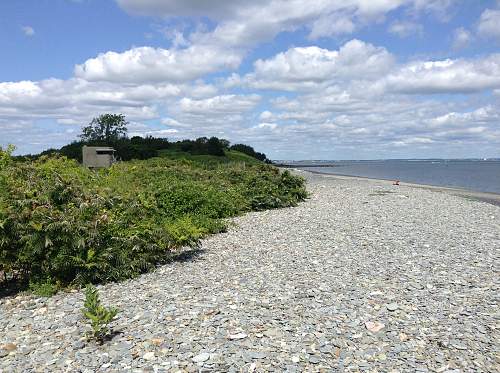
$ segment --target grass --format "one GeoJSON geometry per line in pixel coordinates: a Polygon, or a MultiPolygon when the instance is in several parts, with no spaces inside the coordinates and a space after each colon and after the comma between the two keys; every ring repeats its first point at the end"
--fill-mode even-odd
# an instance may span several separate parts
{"type": "Polygon", "coordinates": [[[203,155],[193,155],[187,152],[184,152],[172,149],[165,149],[158,152],[160,157],[169,159],[174,160],[188,160],[200,163],[215,164],[225,164],[233,162],[242,162],[249,165],[253,165],[262,164],[262,162],[246,154],[237,151],[231,150],[225,150],[225,156],[203,155]]]}

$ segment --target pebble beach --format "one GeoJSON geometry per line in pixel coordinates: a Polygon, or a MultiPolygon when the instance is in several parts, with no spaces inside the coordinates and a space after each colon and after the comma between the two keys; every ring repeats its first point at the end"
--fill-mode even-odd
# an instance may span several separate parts
{"type": "Polygon", "coordinates": [[[81,314],[83,292],[61,292],[50,298],[39,298],[25,294],[0,299],[0,372],[372,372],[500,372],[500,320],[499,307],[500,207],[445,191],[424,189],[382,181],[347,178],[296,171],[307,179],[310,198],[296,207],[250,213],[233,220],[227,232],[204,239],[199,250],[185,253],[182,258],[132,280],[98,286],[104,304],[118,307],[120,311],[112,325],[114,337],[102,345],[87,342],[83,336],[86,330],[81,314]]]}

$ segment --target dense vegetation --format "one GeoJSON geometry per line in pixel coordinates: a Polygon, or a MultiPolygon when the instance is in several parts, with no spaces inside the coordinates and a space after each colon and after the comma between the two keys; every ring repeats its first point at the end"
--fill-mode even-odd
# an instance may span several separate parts
{"type": "Polygon", "coordinates": [[[82,147],[85,145],[97,146],[101,145],[112,146],[116,151],[117,158],[124,161],[128,161],[134,159],[143,160],[159,156],[159,155],[168,156],[173,155],[176,159],[181,155],[191,158],[190,156],[194,156],[205,155],[223,157],[233,150],[247,155],[255,159],[268,163],[270,163],[265,154],[257,152],[250,146],[241,144],[230,145],[229,141],[215,137],[208,138],[202,137],[195,140],[186,140],[171,142],[164,138],[144,137],[135,136],[131,138],[123,137],[112,138],[111,140],[106,140],[102,139],[97,136],[92,136],[91,139],[82,140],[73,142],[58,149],[50,149],[43,152],[39,155],[27,157],[33,159],[45,155],[59,154],[78,161],[82,162],[82,147]]]}
{"type": "Polygon", "coordinates": [[[147,138],[122,139],[129,145],[149,143],[148,148],[163,157],[117,163],[110,168],[94,171],[82,166],[74,160],[57,154],[28,159],[16,160],[10,156],[10,151],[0,150],[0,272],[6,280],[17,278],[30,283],[33,289],[51,290],[60,287],[121,280],[135,276],[170,259],[171,253],[181,246],[196,246],[202,236],[224,230],[226,225],[225,219],[247,211],[292,206],[307,197],[302,179],[229,148],[229,143],[222,143],[223,155],[204,155],[193,148],[200,144],[209,148],[216,142],[209,139],[192,142],[189,146],[162,147],[166,140],[147,138]]]}
{"type": "Polygon", "coordinates": [[[84,145],[93,146],[110,146],[114,148],[118,159],[124,161],[149,159],[161,155],[167,157],[191,159],[195,156],[205,156],[226,157],[231,151],[245,154],[252,158],[266,163],[270,163],[265,154],[257,152],[250,146],[242,144],[236,144],[231,146],[229,141],[215,137],[201,137],[194,140],[185,139],[180,141],[172,142],[165,138],[156,138],[149,136],[145,137],[135,136],[131,138],[127,137],[127,122],[123,114],[103,114],[93,119],[87,126],[82,127],[82,132],[79,136],[80,141],[75,141],[58,149],[49,149],[39,154],[17,157],[23,159],[34,159],[46,155],[61,155],[82,162],[82,149],[84,145]]]}

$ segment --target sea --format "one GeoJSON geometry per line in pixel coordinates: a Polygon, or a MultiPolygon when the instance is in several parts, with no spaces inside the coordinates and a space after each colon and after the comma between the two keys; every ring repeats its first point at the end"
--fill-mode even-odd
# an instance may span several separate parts
{"type": "Polygon", "coordinates": [[[474,191],[495,193],[500,194],[500,159],[474,160],[452,160],[436,159],[434,160],[393,160],[329,161],[310,161],[286,162],[295,167],[322,173],[393,180],[399,180],[403,182],[457,188],[474,191]]]}

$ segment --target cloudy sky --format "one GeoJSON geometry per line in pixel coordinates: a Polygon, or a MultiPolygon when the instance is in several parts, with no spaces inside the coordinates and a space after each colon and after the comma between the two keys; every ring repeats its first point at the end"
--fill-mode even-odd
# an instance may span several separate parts
{"type": "Polygon", "coordinates": [[[172,139],[217,136],[252,145],[273,159],[340,159],[500,157],[500,1],[492,0],[58,0],[1,0],[0,8],[0,145],[15,144],[19,154],[38,152],[50,147],[59,147],[77,138],[82,126],[101,113],[124,113],[130,122],[129,134],[150,135],[172,139]]]}

